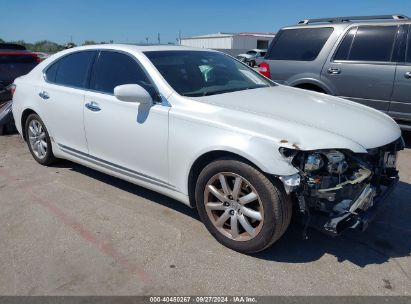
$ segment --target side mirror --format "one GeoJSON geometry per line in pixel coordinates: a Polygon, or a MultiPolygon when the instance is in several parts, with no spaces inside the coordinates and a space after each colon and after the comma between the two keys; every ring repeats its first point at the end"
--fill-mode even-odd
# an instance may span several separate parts
{"type": "Polygon", "coordinates": [[[137,84],[126,84],[124,85],[120,85],[115,87],[114,89],[114,93],[115,97],[121,101],[130,102],[138,102],[141,104],[152,104],[153,100],[149,93],[141,86],[137,84]]]}

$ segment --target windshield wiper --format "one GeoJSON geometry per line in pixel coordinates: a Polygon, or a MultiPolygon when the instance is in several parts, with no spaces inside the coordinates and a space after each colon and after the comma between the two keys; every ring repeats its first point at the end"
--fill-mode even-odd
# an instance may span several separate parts
{"type": "Polygon", "coordinates": [[[208,96],[225,93],[240,91],[247,90],[255,89],[260,88],[269,87],[265,85],[261,85],[261,86],[250,87],[240,88],[230,89],[215,91],[208,92],[204,92],[202,96],[208,96]]]}

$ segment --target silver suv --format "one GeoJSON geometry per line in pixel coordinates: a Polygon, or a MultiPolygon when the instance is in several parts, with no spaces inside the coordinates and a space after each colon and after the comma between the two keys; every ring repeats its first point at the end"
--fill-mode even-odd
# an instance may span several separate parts
{"type": "Polygon", "coordinates": [[[370,106],[387,113],[395,119],[404,130],[411,130],[411,21],[408,17],[401,15],[343,17],[307,20],[300,21],[297,25],[283,28],[276,36],[269,48],[264,61],[260,66],[261,73],[280,83],[300,88],[321,92],[346,98],[370,106]]]}

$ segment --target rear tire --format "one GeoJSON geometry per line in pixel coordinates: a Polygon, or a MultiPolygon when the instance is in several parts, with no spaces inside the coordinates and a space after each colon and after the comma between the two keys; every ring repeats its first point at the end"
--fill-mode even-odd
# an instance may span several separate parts
{"type": "Polygon", "coordinates": [[[281,184],[276,181],[271,181],[261,172],[247,163],[238,160],[222,159],[211,163],[202,170],[197,181],[195,192],[197,208],[202,221],[211,234],[222,244],[236,251],[244,253],[254,253],[266,249],[281,237],[289,226],[292,212],[292,204],[290,198],[285,193],[281,184]]]}
{"type": "Polygon", "coordinates": [[[36,114],[30,114],[27,119],[25,125],[25,135],[30,152],[35,160],[42,165],[49,165],[56,161],[56,159],[52,151],[52,146],[50,138],[47,130],[43,122],[40,117],[36,114]]]}

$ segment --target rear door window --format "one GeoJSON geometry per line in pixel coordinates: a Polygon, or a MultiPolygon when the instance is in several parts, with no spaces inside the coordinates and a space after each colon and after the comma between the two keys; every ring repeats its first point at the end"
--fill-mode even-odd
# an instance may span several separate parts
{"type": "Polygon", "coordinates": [[[70,54],[62,58],[52,65],[46,72],[46,76],[48,81],[53,82],[57,84],[77,88],[87,88],[87,83],[88,77],[93,60],[95,55],[95,51],[84,51],[70,54]]]}
{"type": "Polygon", "coordinates": [[[101,51],[98,59],[94,68],[90,83],[90,89],[96,91],[110,94],[114,94],[114,88],[119,85],[128,84],[138,84],[144,88],[154,97],[155,93],[155,89],[152,84],[147,75],[134,58],[126,54],[113,51],[101,51]]]}
{"type": "Polygon", "coordinates": [[[278,33],[278,37],[275,38],[266,58],[273,60],[282,60],[305,61],[311,61],[315,60],[333,31],[334,28],[324,27],[322,28],[315,28],[293,29],[283,30],[278,33]]]}
{"type": "Polygon", "coordinates": [[[357,31],[357,27],[354,27],[346,34],[339,47],[334,58],[334,60],[348,60],[349,55],[355,35],[357,31]]]}
{"type": "Polygon", "coordinates": [[[363,61],[370,62],[390,62],[392,59],[394,44],[398,29],[398,26],[359,26],[361,27],[351,29],[344,38],[333,60],[363,61]]]}
{"type": "Polygon", "coordinates": [[[58,61],[54,63],[47,69],[45,73],[45,78],[46,76],[47,81],[54,83],[56,78],[57,70],[59,66],[60,60],[58,60],[58,61]]]}

